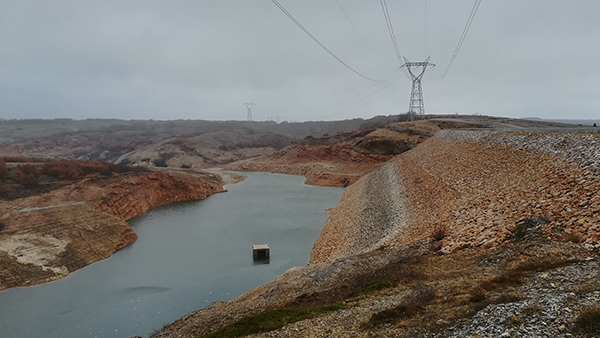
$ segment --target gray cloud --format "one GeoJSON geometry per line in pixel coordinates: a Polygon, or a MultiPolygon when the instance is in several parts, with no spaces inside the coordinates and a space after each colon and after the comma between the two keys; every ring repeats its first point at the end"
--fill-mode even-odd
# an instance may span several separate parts
{"type": "MultiPolygon", "coordinates": [[[[0,9],[0,118],[111,117],[130,119],[245,119],[244,101],[255,101],[254,117],[286,116],[291,120],[321,119],[325,120],[401,113],[407,110],[410,88],[403,72],[396,72],[385,82],[373,84],[354,74],[324,52],[268,0],[95,1],[25,1],[1,0],[0,9]]],[[[600,29],[596,16],[600,11],[600,3],[593,1],[528,0],[484,1],[453,67],[444,79],[440,78],[450,59],[474,1],[401,0],[388,2],[401,54],[416,62],[430,56],[437,67],[427,71],[423,83],[427,113],[477,113],[511,117],[534,116],[549,118],[598,118],[600,67],[597,62],[600,43],[600,29]]],[[[339,0],[374,52],[360,39],[335,1],[311,0],[280,0],[281,4],[334,53],[358,71],[370,77],[383,78],[399,67],[378,1],[339,0]]]]}

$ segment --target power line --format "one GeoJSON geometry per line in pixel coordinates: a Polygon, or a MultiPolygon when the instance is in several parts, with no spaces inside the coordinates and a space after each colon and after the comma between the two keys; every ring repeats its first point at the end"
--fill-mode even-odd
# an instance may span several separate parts
{"type": "MultiPolygon", "coordinates": [[[[358,102],[352,105],[347,108],[344,109],[348,111],[349,111],[357,109],[367,105],[395,91],[399,88],[409,83],[410,81],[411,80],[407,80],[394,87],[390,90],[370,100],[355,107],[352,107],[357,104],[358,104],[358,102]]],[[[396,82],[401,79],[399,78],[398,78],[391,83],[380,89],[383,89],[396,82]]],[[[371,95],[376,93],[376,92],[369,95],[370,97],[371,95]]]]}
{"type": "Polygon", "coordinates": [[[341,10],[352,26],[356,32],[368,48],[381,60],[385,62],[386,62],[369,44],[365,39],[357,28],[352,21],[345,10],[344,9],[339,1],[340,0],[336,0],[337,3],[341,10]]]}
{"type": "Polygon", "coordinates": [[[475,16],[478,10],[481,0],[475,0],[475,2],[466,24],[452,57],[444,73],[441,78],[443,79],[449,71],[455,60],[457,55],[460,50],[469,30],[475,16]]]}
{"type": "MultiPolygon", "coordinates": [[[[354,109],[359,108],[364,106],[385,96],[393,92],[397,89],[409,83],[410,81],[411,80],[406,80],[397,86],[386,92],[381,95],[378,96],[373,99],[362,104],[352,109],[354,109]]],[[[393,81],[396,82],[397,80],[393,81]]],[[[388,86],[384,87],[385,88],[388,86]]]]}
{"type": "Polygon", "coordinates": [[[279,9],[303,31],[316,43],[331,56],[338,61],[347,68],[356,74],[368,80],[372,81],[377,82],[378,80],[373,79],[364,75],[353,68],[343,61],[322,43],[313,35],[298,21],[294,17],[276,0],[271,0],[279,9]]]}
{"type": "Polygon", "coordinates": [[[424,37],[423,35],[424,40],[424,44],[425,54],[428,54],[427,39],[427,0],[425,0],[424,3],[425,10],[424,11],[424,37]]]}
{"type": "MultiPolygon", "coordinates": [[[[378,85],[380,83],[375,83],[370,86],[364,90],[344,101],[331,109],[330,111],[333,111],[349,102],[370,90],[374,87],[378,85]]],[[[385,80],[392,76],[394,73],[398,71],[398,69],[395,69],[394,71],[381,80],[385,80]]],[[[371,96],[372,94],[371,94],[366,97],[361,99],[356,102],[351,104],[350,106],[351,106],[371,96]]],[[[392,84],[398,80],[394,80],[382,88],[386,88],[391,84],[392,84]]],[[[377,93],[377,92],[382,89],[379,89],[373,93],[377,93]]]]}
{"type": "Polygon", "coordinates": [[[325,111],[308,116],[308,118],[319,115],[325,116],[330,115],[338,111],[351,108],[353,106],[361,102],[398,81],[400,78],[397,79],[390,82],[383,87],[378,89],[374,92],[354,102],[347,105],[346,104],[351,101],[372,89],[383,82],[387,82],[387,79],[396,73],[399,69],[397,67],[394,71],[383,78],[382,81],[372,84],[370,86],[335,106],[325,111]]]}
{"type": "Polygon", "coordinates": [[[398,60],[401,65],[403,64],[401,55],[399,51],[399,49],[394,31],[389,13],[386,2],[386,0],[380,0],[380,2],[386,22],[388,30],[398,60]]]}

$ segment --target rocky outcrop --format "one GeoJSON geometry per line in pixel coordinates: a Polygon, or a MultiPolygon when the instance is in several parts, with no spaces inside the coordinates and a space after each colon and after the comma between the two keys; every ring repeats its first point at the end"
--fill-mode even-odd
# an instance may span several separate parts
{"type": "Polygon", "coordinates": [[[116,251],[135,241],[137,236],[125,220],[139,215],[156,206],[178,201],[202,199],[212,194],[224,191],[219,179],[211,174],[199,174],[195,177],[156,172],[139,175],[130,175],[105,178],[89,178],[75,184],[69,185],[46,194],[0,203],[0,289],[17,286],[37,284],[61,278],[75,270],[97,261],[108,257],[116,251]]]}

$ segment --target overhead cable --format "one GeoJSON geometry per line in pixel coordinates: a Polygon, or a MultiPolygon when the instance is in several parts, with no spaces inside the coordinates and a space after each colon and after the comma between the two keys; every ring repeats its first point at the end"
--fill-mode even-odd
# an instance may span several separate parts
{"type": "MultiPolygon", "coordinates": [[[[350,111],[360,108],[369,104],[395,91],[399,88],[411,82],[410,80],[407,80],[378,96],[370,100],[359,105],[357,105],[360,101],[343,110],[350,111]]],[[[400,80],[400,78],[395,80],[391,83],[380,89],[382,89],[386,88],[390,85],[400,80]]],[[[371,96],[376,93],[372,93],[372,94],[368,96],[371,96]]]]}
{"type": "Polygon", "coordinates": [[[441,78],[443,79],[449,71],[455,60],[460,50],[469,30],[475,16],[478,10],[481,0],[475,0],[475,2],[466,24],[464,28],[458,43],[456,47],[449,63],[446,69],[441,78]]]}
{"type": "Polygon", "coordinates": [[[380,0],[380,2],[386,22],[389,34],[398,60],[401,66],[403,64],[402,59],[397,42],[395,34],[393,28],[387,5],[385,0],[380,0]]]}
{"type": "Polygon", "coordinates": [[[385,61],[369,44],[362,35],[358,29],[350,18],[347,13],[344,9],[339,1],[340,0],[336,0],[337,3],[341,10],[352,26],[356,32],[368,48],[380,59],[385,62],[385,61]]]}
{"type": "Polygon", "coordinates": [[[386,88],[398,81],[399,79],[394,80],[390,82],[388,79],[398,71],[399,71],[399,67],[391,73],[383,78],[381,82],[374,83],[370,85],[365,89],[356,94],[333,107],[327,110],[317,113],[308,116],[308,118],[319,115],[320,116],[327,116],[342,110],[348,109],[357,104],[361,102],[375,94],[381,90],[386,88]],[[383,88],[379,88],[374,92],[362,98],[360,98],[354,102],[350,102],[352,101],[374,88],[383,82],[388,82],[383,88]]]}
{"type": "Polygon", "coordinates": [[[316,43],[331,56],[338,61],[347,68],[356,74],[368,80],[372,81],[377,82],[378,80],[373,79],[364,75],[353,68],[343,61],[322,43],[312,34],[298,21],[276,0],[271,0],[276,6],[306,34],[316,43]]]}
{"type": "MultiPolygon", "coordinates": [[[[323,115],[328,115],[338,111],[351,109],[354,106],[360,103],[376,94],[382,90],[392,85],[402,78],[398,78],[392,81],[391,81],[384,86],[363,97],[359,99],[354,102],[348,103],[351,101],[365,93],[374,88],[374,86],[371,86],[368,88],[348,99],[330,110],[328,113],[324,113],[323,115]]],[[[389,75],[384,79],[386,79],[394,73],[389,75]]]]}

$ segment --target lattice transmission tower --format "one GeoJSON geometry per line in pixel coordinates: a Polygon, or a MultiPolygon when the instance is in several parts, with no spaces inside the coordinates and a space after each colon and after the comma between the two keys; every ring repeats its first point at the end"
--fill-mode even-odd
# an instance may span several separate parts
{"type": "Polygon", "coordinates": [[[401,67],[406,67],[410,76],[412,80],[412,85],[411,94],[408,113],[412,120],[413,117],[417,115],[421,115],[425,114],[421,80],[424,74],[427,67],[432,67],[436,65],[429,62],[430,56],[423,62],[409,62],[404,56],[403,58],[405,62],[401,67]]]}
{"type": "Polygon", "coordinates": [[[242,104],[247,107],[247,121],[252,121],[252,107],[255,105],[257,105],[253,102],[250,103],[246,102],[242,104]]]}

